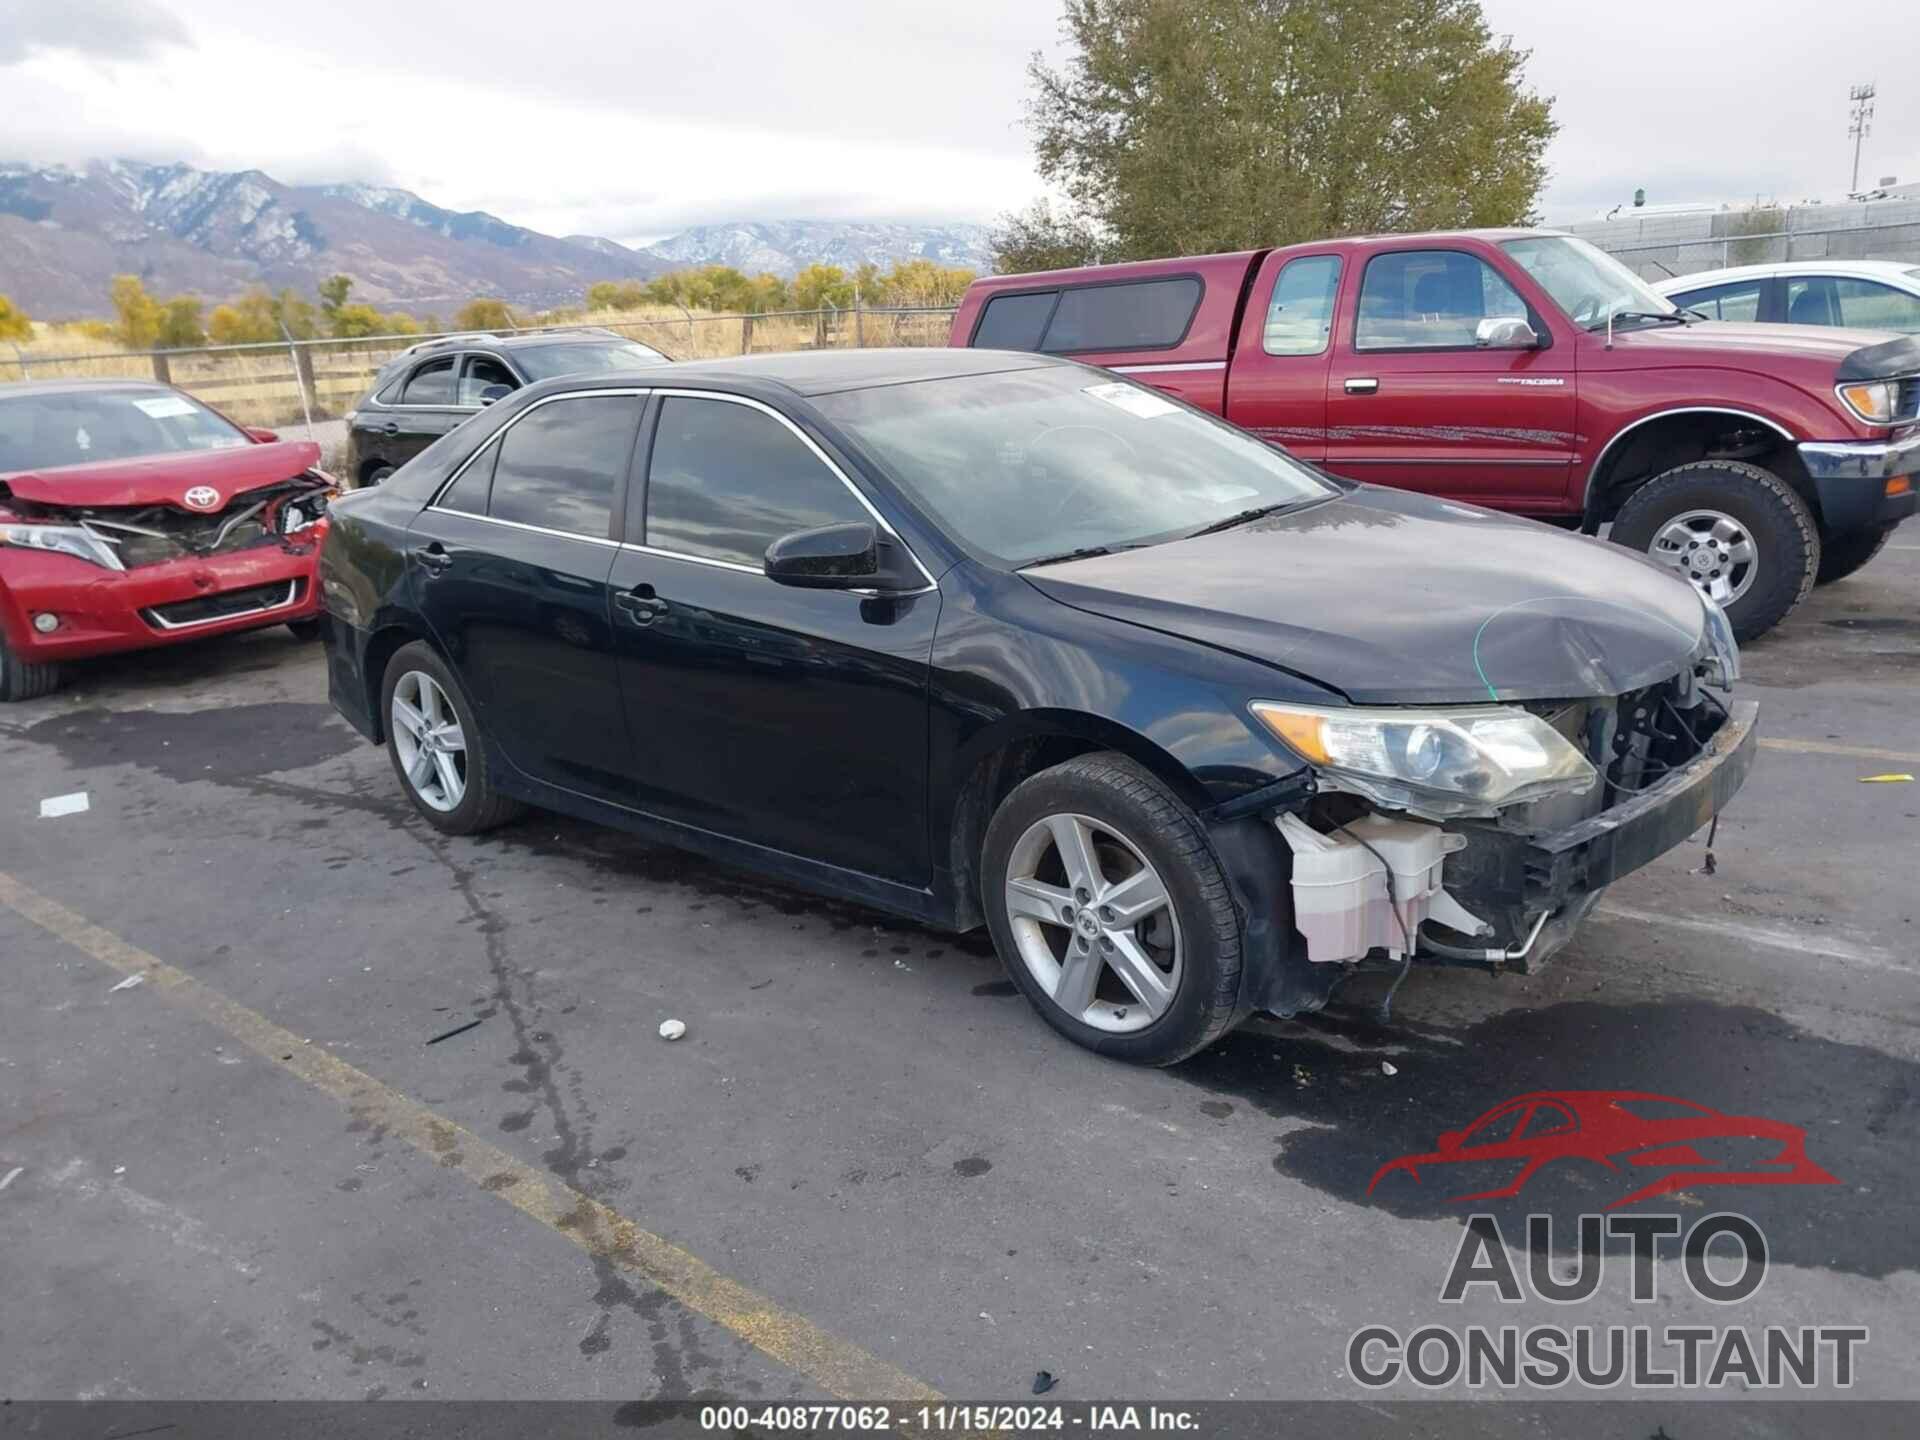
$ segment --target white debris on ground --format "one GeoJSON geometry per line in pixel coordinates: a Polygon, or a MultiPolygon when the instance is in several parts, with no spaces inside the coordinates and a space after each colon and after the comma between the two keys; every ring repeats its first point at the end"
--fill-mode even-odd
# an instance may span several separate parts
{"type": "Polygon", "coordinates": [[[658,1033],[662,1039],[670,1041],[677,1040],[685,1035],[687,1027],[683,1022],[677,1019],[669,1019],[661,1023],[658,1033]]]}
{"type": "Polygon", "coordinates": [[[82,791],[43,799],[40,803],[39,812],[40,818],[55,818],[88,811],[90,807],[90,798],[87,792],[82,791]]]}

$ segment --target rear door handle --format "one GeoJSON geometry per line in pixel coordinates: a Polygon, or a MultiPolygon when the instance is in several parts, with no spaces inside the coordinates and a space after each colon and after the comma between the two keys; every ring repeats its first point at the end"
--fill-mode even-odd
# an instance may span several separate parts
{"type": "Polygon", "coordinates": [[[1379,386],[1379,380],[1374,377],[1354,377],[1344,380],[1344,388],[1347,394],[1361,395],[1377,393],[1379,386]]]}
{"type": "Polygon", "coordinates": [[[651,624],[669,609],[667,602],[658,598],[652,586],[643,582],[629,590],[617,591],[613,598],[614,605],[624,612],[634,624],[644,626],[651,624]]]}
{"type": "Polygon", "coordinates": [[[452,563],[453,558],[437,540],[414,552],[417,562],[431,574],[438,574],[445,571],[452,563]]]}

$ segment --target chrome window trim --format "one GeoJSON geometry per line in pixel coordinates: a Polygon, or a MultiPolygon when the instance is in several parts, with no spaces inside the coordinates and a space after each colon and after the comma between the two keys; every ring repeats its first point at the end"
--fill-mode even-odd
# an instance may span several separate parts
{"type": "Polygon", "coordinates": [[[1660,410],[1631,422],[1617,431],[1600,450],[1586,470],[1586,477],[1589,483],[1615,445],[1630,432],[1651,421],[1674,415],[1699,413],[1729,415],[1753,421],[1774,431],[1790,442],[1796,438],[1778,423],[1751,412],[1730,407],[1713,405],[1676,407],[1660,410]]]}
{"type": "MultiPolygon", "coordinates": [[[[506,434],[528,415],[548,404],[565,399],[604,397],[645,398],[655,392],[650,389],[637,387],[570,391],[544,397],[528,405],[512,417],[462,462],[435,493],[423,509],[528,531],[613,546],[619,543],[606,536],[598,537],[506,520],[442,506],[439,502],[481,456],[498,446],[506,434]]],[[[624,500],[624,489],[619,495],[624,500]]]]}
{"type": "MultiPolygon", "coordinates": [[[[920,590],[876,592],[890,594],[920,594],[938,587],[935,578],[906,541],[826,452],[789,417],[773,407],[757,399],[728,392],[660,387],[651,391],[655,396],[711,400],[742,405],[770,416],[792,433],[832,475],[838,479],[881,530],[908,555],[926,583],[920,590]]],[[[674,558],[705,560],[712,559],[637,544],[634,548],[674,558]]],[[[733,562],[710,561],[735,569],[765,576],[763,570],[733,562]]]]}
{"type": "MultiPolygon", "coordinates": [[[[181,622],[169,622],[159,613],[160,605],[145,607],[141,612],[142,618],[160,630],[168,632],[187,630],[273,612],[293,607],[300,599],[299,576],[286,581],[287,598],[248,610],[197,620],[181,622]]],[[[170,604],[185,602],[164,602],[170,604]]]]}
{"type": "Polygon", "coordinates": [[[1117,374],[1195,372],[1226,370],[1228,364],[1225,360],[1195,362],[1177,362],[1157,364],[1139,364],[1117,365],[1105,367],[1117,374]]]}

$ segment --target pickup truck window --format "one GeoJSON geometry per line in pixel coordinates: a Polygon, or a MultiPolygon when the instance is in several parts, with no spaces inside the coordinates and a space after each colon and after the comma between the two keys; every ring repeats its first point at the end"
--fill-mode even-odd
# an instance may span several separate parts
{"type": "Polygon", "coordinates": [[[1502,242],[1502,247],[1552,298],[1575,323],[1593,331],[1605,327],[1609,315],[1628,313],[1659,316],[1673,313],[1673,303],[1657,294],[1619,261],[1585,241],[1570,236],[1544,235],[1502,242]]]}
{"type": "Polygon", "coordinates": [[[1749,322],[1758,320],[1763,280],[1755,279],[1709,287],[1668,297],[1677,305],[1697,311],[1712,319],[1749,322]]]}
{"type": "Polygon", "coordinates": [[[1177,345],[1184,336],[1202,295],[1201,280],[1191,276],[1161,280],[1081,287],[1062,291],[1042,347],[1046,352],[1119,351],[1165,348],[1177,345]]]}
{"type": "Polygon", "coordinates": [[[1278,276],[1264,327],[1263,348],[1271,356],[1303,356],[1324,353],[1330,339],[1334,304],[1340,273],[1340,259],[1336,256],[1307,256],[1288,261],[1278,276]]]}
{"type": "Polygon", "coordinates": [[[978,348],[1038,351],[1059,292],[1047,292],[1005,295],[991,298],[984,307],[971,344],[978,348]]]}
{"type": "Polygon", "coordinates": [[[1364,272],[1355,335],[1356,350],[1473,348],[1477,323],[1484,318],[1529,318],[1526,304],[1497,271],[1476,256],[1457,250],[1388,252],[1371,258],[1364,272]]]}

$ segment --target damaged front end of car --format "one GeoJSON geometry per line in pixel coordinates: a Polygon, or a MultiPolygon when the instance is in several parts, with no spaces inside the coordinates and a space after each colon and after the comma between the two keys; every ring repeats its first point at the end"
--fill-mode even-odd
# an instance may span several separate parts
{"type": "Polygon", "coordinates": [[[110,570],[123,571],[179,560],[228,554],[264,545],[306,545],[314,538],[309,533],[326,514],[333,484],[323,473],[307,472],[277,484],[242,492],[217,512],[194,512],[169,503],[113,505],[65,504],[16,496],[0,481],[5,542],[30,549],[59,550],[110,570]]]}
{"type": "Polygon", "coordinates": [[[1252,998],[1252,1008],[1285,1015],[1319,1007],[1343,977],[1371,969],[1402,973],[1414,961],[1527,972],[1565,945],[1607,885],[1676,846],[1713,820],[1745,779],[1754,755],[1756,705],[1727,698],[1739,674],[1739,652],[1723,614],[1709,605],[1700,640],[1677,672],[1614,695],[1451,706],[1323,708],[1255,701],[1253,715],[1312,767],[1309,792],[1268,816],[1289,851],[1292,948],[1252,998]]]}

